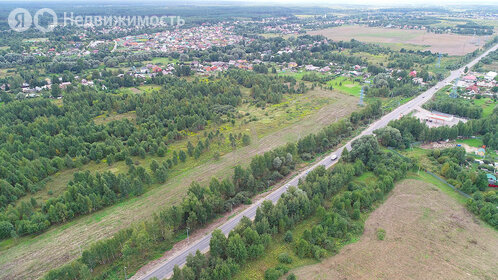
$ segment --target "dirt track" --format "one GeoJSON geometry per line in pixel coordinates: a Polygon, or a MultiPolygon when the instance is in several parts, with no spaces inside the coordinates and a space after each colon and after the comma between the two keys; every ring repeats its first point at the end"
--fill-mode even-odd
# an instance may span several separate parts
{"type": "Polygon", "coordinates": [[[318,264],[304,267],[294,271],[298,279],[462,279],[498,279],[498,232],[486,226],[456,201],[442,192],[435,186],[421,181],[409,179],[398,184],[387,201],[372,213],[366,222],[364,234],[358,242],[345,246],[338,255],[329,258],[318,264]],[[376,234],[377,227],[387,230],[385,241],[378,241],[376,234]]]}

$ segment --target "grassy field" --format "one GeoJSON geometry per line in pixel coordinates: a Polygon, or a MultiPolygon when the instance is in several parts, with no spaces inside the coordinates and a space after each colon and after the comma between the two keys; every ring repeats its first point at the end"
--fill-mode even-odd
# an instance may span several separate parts
{"type": "Polygon", "coordinates": [[[483,143],[481,139],[477,138],[471,138],[467,139],[457,139],[456,141],[457,143],[461,143],[466,144],[472,147],[482,147],[483,145],[483,143]]]}
{"type": "Polygon", "coordinates": [[[498,72],[498,61],[494,60],[496,61],[494,61],[490,64],[483,64],[482,68],[485,72],[490,71],[498,72]]]}
{"type": "Polygon", "coordinates": [[[359,97],[362,85],[357,82],[351,80],[346,77],[342,76],[328,82],[327,85],[331,86],[335,89],[344,93],[346,93],[350,95],[359,97]]]}
{"type": "MultiPolygon", "coordinates": [[[[474,43],[475,39],[471,36],[458,35],[454,34],[439,34],[431,33],[421,30],[408,30],[385,28],[375,28],[355,25],[353,26],[346,26],[336,27],[319,30],[309,31],[308,34],[315,35],[323,35],[335,41],[348,41],[354,38],[360,41],[375,43],[390,44],[394,44],[395,48],[403,47],[408,48],[412,45],[420,46],[424,47],[423,50],[430,50],[434,52],[446,53],[450,55],[463,55],[473,51],[478,48],[474,43]],[[400,45],[401,44],[406,44],[406,46],[400,45]]],[[[482,37],[479,44],[482,46],[489,37],[482,37]]]]}
{"type": "Polygon", "coordinates": [[[297,279],[464,279],[497,279],[496,260],[498,256],[498,231],[490,228],[467,211],[461,200],[457,201],[439,186],[433,184],[433,180],[425,176],[419,177],[412,175],[413,178],[398,183],[386,201],[370,215],[366,221],[364,232],[359,241],[343,247],[339,254],[328,258],[319,263],[290,271],[296,274],[297,279]],[[385,231],[385,240],[379,240],[376,233],[381,229],[385,231]]]}
{"type": "Polygon", "coordinates": [[[261,33],[257,35],[259,35],[264,37],[265,38],[272,38],[279,37],[285,39],[291,38],[292,37],[296,37],[297,35],[292,34],[288,34],[270,33],[261,33]]]}
{"type": "Polygon", "coordinates": [[[142,62],[145,65],[151,63],[151,64],[155,64],[164,66],[172,63],[176,63],[180,60],[167,57],[156,57],[151,60],[142,62]]]}
{"type": "Polygon", "coordinates": [[[13,68],[4,68],[0,69],[0,78],[3,77],[13,76],[15,73],[15,69],[13,68]]]}
{"type": "MultiPolygon", "coordinates": [[[[339,76],[334,79],[327,82],[327,86],[332,86],[334,90],[336,90],[346,94],[359,97],[361,89],[361,84],[347,77],[343,76],[339,76]]],[[[302,77],[307,74],[315,74],[321,77],[329,76],[328,74],[324,74],[311,71],[300,71],[298,72],[281,72],[280,75],[288,75],[293,77],[297,80],[302,80],[302,77]]]]}
{"type": "MultiPolygon", "coordinates": [[[[228,144],[219,146],[213,143],[209,151],[197,160],[188,160],[173,169],[166,184],[151,186],[144,195],[127,200],[87,216],[80,217],[64,225],[54,227],[50,230],[37,236],[19,238],[16,243],[10,240],[0,243],[0,278],[20,277],[24,279],[39,277],[48,270],[78,257],[80,245],[83,250],[93,242],[111,235],[134,222],[146,219],[158,210],[179,202],[193,180],[205,183],[212,177],[225,178],[236,164],[246,165],[254,155],[260,154],[273,148],[298,139],[350,114],[356,107],[356,98],[336,92],[316,89],[303,95],[286,95],[283,103],[260,108],[246,104],[239,109],[250,114],[233,125],[225,124],[220,128],[224,134],[244,132],[251,136],[253,142],[248,146],[232,150],[228,144]],[[215,151],[220,151],[221,157],[217,161],[212,158],[215,151]]],[[[127,171],[124,161],[109,166],[104,162],[85,165],[81,170],[99,171],[110,170],[116,173],[127,171]]],[[[60,173],[52,179],[45,192],[49,189],[60,193],[76,169],[60,173]]],[[[187,139],[191,140],[195,144],[202,136],[202,132],[198,134],[189,134],[188,138],[170,146],[167,157],[175,150],[186,147],[187,139]]],[[[147,157],[146,159],[134,158],[147,168],[154,157],[147,157]]],[[[217,128],[209,125],[207,130],[217,128]]]]}
{"type": "Polygon", "coordinates": [[[367,60],[369,64],[384,65],[384,66],[388,64],[389,60],[389,56],[385,54],[372,54],[365,52],[354,52],[353,54],[350,50],[345,52],[349,53],[348,54],[363,58],[363,59],[367,60]]]}
{"type": "Polygon", "coordinates": [[[32,43],[47,42],[48,40],[48,38],[40,37],[42,38],[36,38],[24,39],[21,41],[26,42],[32,43]]]}
{"type": "Polygon", "coordinates": [[[429,47],[428,45],[420,45],[408,43],[377,43],[382,46],[387,47],[395,51],[399,51],[402,49],[408,50],[419,51],[417,50],[423,51],[429,47]]]}
{"type": "Polygon", "coordinates": [[[479,99],[475,99],[474,101],[474,104],[481,106],[483,109],[483,117],[486,117],[492,114],[495,107],[497,103],[490,98],[483,98],[479,99]]]}
{"type": "Polygon", "coordinates": [[[439,19],[439,21],[440,22],[429,25],[432,27],[443,28],[447,27],[449,28],[456,27],[456,25],[462,24],[466,24],[468,21],[464,19],[454,18],[442,18],[444,19],[439,19]]]}

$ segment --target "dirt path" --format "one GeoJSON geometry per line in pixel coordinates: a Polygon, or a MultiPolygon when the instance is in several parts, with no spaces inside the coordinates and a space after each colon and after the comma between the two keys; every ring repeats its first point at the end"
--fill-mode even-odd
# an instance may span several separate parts
{"type": "Polygon", "coordinates": [[[299,268],[294,272],[298,279],[498,279],[498,232],[486,226],[459,203],[439,190],[436,186],[417,180],[409,179],[398,184],[387,201],[372,213],[366,222],[364,234],[358,242],[345,246],[338,255],[329,258],[318,264],[299,268]],[[379,241],[375,233],[378,228],[386,229],[386,237],[384,241],[379,241]]]}
{"type": "Polygon", "coordinates": [[[67,224],[52,229],[38,236],[25,238],[17,245],[0,252],[0,279],[36,279],[41,277],[49,270],[76,258],[79,254],[80,246],[83,249],[98,240],[111,236],[119,230],[128,226],[135,221],[147,219],[153,212],[179,202],[186,192],[187,188],[193,180],[207,182],[214,176],[221,178],[225,178],[236,164],[246,164],[254,155],[263,153],[271,149],[297,139],[310,133],[315,132],[338,119],[349,115],[356,107],[357,98],[348,95],[334,94],[335,101],[324,106],[315,113],[307,116],[293,124],[279,129],[259,139],[255,137],[252,144],[224,155],[216,162],[209,162],[185,171],[180,175],[169,179],[167,183],[161,186],[150,190],[140,197],[128,200],[88,216],[81,217],[67,224]]]}

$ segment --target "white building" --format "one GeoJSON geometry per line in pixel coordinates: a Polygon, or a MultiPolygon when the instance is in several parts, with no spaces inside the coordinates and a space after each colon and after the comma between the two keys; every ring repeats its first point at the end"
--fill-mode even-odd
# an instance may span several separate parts
{"type": "Polygon", "coordinates": [[[497,73],[493,71],[491,71],[487,73],[486,72],[485,79],[489,80],[493,80],[497,75],[497,73]]]}

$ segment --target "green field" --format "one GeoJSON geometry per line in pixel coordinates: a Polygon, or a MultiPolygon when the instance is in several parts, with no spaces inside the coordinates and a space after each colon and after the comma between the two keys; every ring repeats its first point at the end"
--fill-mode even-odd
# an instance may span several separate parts
{"type": "MultiPolygon", "coordinates": [[[[353,80],[355,79],[343,76],[339,76],[331,80],[326,83],[327,86],[332,86],[334,90],[338,90],[339,91],[350,95],[359,97],[362,85],[356,81],[353,80]]],[[[325,74],[312,71],[300,71],[296,72],[280,72],[280,75],[286,75],[294,77],[297,80],[302,80],[303,76],[307,74],[315,74],[320,77],[325,77],[333,75],[331,74],[325,74]]],[[[377,61],[385,59],[380,56],[377,56],[377,61]]],[[[371,56],[370,59],[374,59],[371,56]]],[[[358,79],[362,79],[360,76],[358,79]]]]}
{"type": "Polygon", "coordinates": [[[148,63],[160,65],[166,65],[174,63],[178,63],[180,61],[177,59],[175,59],[167,57],[156,57],[151,60],[147,61],[144,61],[144,64],[148,64],[148,63]]]}
{"type": "Polygon", "coordinates": [[[495,107],[497,103],[491,99],[489,98],[479,98],[481,99],[476,99],[474,100],[474,104],[481,106],[483,109],[483,117],[486,117],[492,114],[495,107]]]}
{"type": "Polygon", "coordinates": [[[335,89],[348,94],[355,96],[360,96],[361,87],[363,87],[359,83],[352,80],[346,77],[342,76],[328,82],[327,85],[331,86],[335,89]]]}
{"type": "Polygon", "coordinates": [[[483,145],[483,143],[481,139],[477,138],[470,138],[468,139],[457,139],[456,142],[459,143],[466,144],[472,147],[482,147],[483,145]]]}

